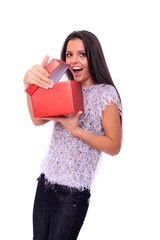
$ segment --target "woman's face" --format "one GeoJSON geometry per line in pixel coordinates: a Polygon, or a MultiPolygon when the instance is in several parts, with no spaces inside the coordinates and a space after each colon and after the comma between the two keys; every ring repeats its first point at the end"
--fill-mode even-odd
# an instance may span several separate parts
{"type": "Polygon", "coordinates": [[[90,85],[94,83],[90,74],[87,57],[86,54],[84,45],[82,40],[78,38],[72,40],[71,40],[70,40],[67,45],[66,52],[66,63],[69,64],[70,67],[69,68],[73,75],[75,81],[79,81],[80,82],[84,85],[90,85]]]}

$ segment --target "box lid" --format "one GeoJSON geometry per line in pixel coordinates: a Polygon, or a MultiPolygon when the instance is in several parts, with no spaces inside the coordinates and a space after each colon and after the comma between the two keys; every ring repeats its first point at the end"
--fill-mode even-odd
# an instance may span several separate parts
{"type": "MultiPolygon", "coordinates": [[[[69,65],[67,63],[60,60],[54,59],[53,58],[45,68],[48,72],[50,75],[51,73],[51,80],[54,82],[58,82],[63,75],[69,67],[69,65]]],[[[26,90],[27,93],[31,96],[39,87],[35,85],[31,84],[26,90]]]]}

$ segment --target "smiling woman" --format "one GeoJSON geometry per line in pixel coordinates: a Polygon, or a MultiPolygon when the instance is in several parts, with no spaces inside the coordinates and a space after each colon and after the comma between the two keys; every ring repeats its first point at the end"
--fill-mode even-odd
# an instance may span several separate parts
{"type": "MultiPolygon", "coordinates": [[[[53,120],[55,121],[50,147],[48,152],[41,166],[41,175],[38,179],[38,185],[35,199],[33,216],[34,240],[55,240],[59,239],[70,240],[76,240],[85,218],[88,209],[91,187],[100,158],[102,151],[113,156],[119,153],[121,146],[121,132],[122,106],[119,94],[114,85],[105,60],[100,43],[94,34],[86,31],[78,31],[70,34],[65,41],[61,55],[61,59],[69,64],[69,69],[67,73],[69,79],[81,82],[83,91],[84,105],[84,112],[79,112],[74,116],[70,118],[60,117],[51,117],[43,119],[36,119],[33,114],[33,108],[30,96],[27,95],[28,106],[32,121],[36,125],[42,125],[53,120]]],[[[49,74],[45,69],[49,59],[45,57],[41,65],[35,65],[27,72],[24,78],[25,87],[32,84],[46,88],[53,87],[49,74]]]]}
{"type": "Polygon", "coordinates": [[[70,67],[70,71],[72,72],[74,80],[77,81],[81,82],[82,84],[87,85],[93,84],[93,82],[89,69],[88,62],[84,45],[82,40],[77,38],[76,39],[70,40],[67,45],[66,54],[66,61],[69,65],[70,67]]]}

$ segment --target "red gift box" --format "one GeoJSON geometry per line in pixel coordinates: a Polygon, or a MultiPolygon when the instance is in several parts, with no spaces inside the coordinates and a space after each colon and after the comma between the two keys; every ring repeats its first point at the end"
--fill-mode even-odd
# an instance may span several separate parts
{"type": "Polygon", "coordinates": [[[65,62],[55,59],[53,59],[46,67],[45,69],[51,74],[51,80],[55,83],[53,87],[54,88],[45,89],[34,85],[30,85],[26,90],[27,93],[31,96],[32,100],[34,115],[36,117],[45,117],[62,115],[73,114],[77,113],[79,110],[84,111],[83,100],[82,87],[81,83],[71,80],[66,81],[62,82],[57,82],[62,76],[68,68],[69,67],[65,62]]]}

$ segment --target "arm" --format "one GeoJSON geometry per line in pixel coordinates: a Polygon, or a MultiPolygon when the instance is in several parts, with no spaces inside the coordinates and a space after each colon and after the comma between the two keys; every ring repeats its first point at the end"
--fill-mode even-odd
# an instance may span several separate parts
{"type": "Polygon", "coordinates": [[[87,132],[78,126],[78,120],[82,112],[78,112],[75,116],[71,118],[57,117],[46,118],[46,120],[55,120],[60,122],[74,135],[80,138],[85,141],[90,145],[95,148],[108,154],[113,156],[119,153],[121,146],[121,126],[120,121],[119,112],[118,108],[116,104],[111,104],[111,105],[107,107],[102,116],[102,123],[104,130],[104,136],[97,135],[90,133],[87,132]]]}
{"type": "Polygon", "coordinates": [[[102,119],[102,123],[104,130],[104,136],[101,136],[85,132],[83,129],[79,128],[77,129],[76,134],[76,135],[85,141],[93,147],[108,154],[113,156],[118,154],[120,150],[121,146],[121,127],[119,113],[118,108],[116,104],[111,104],[113,105],[108,106],[104,112],[103,111],[102,119]]]}
{"type": "MultiPolygon", "coordinates": [[[[52,81],[49,79],[50,75],[49,74],[44,68],[47,64],[49,59],[48,56],[46,56],[43,61],[41,65],[36,65],[32,67],[32,68],[28,70],[24,77],[24,79],[23,81],[25,86],[25,90],[30,84],[34,84],[40,87],[42,87],[46,89],[49,88],[51,88],[53,85],[52,81]]],[[[49,121],[39,120],[39,119],[34,117],[32,102],[31,95],[30,97],[27,93],[27,100],[29,112],[32,120],[33,124],[37,126],[42,125],[48,122],[49,121]]]]}

